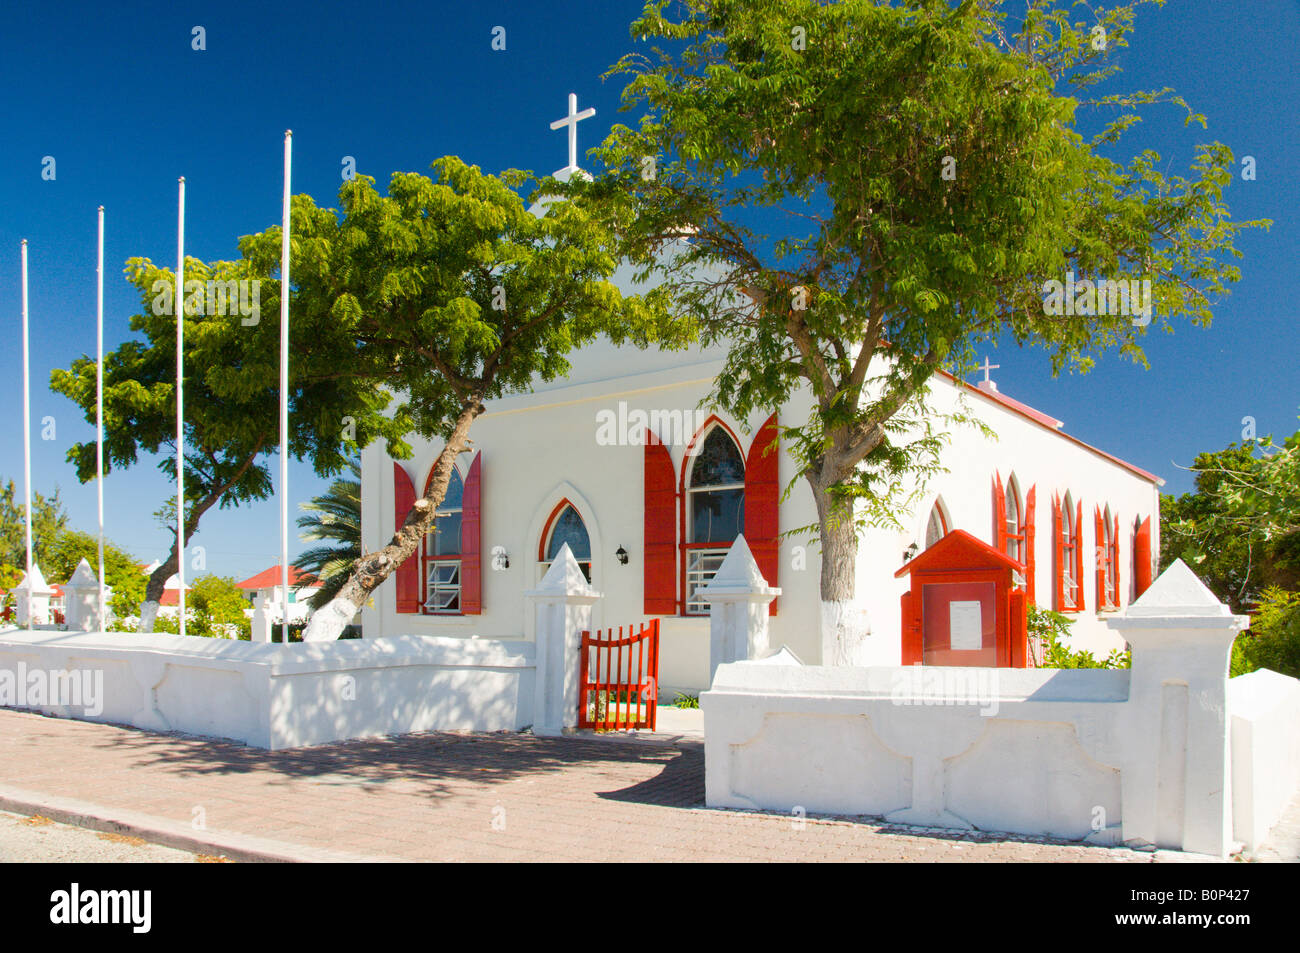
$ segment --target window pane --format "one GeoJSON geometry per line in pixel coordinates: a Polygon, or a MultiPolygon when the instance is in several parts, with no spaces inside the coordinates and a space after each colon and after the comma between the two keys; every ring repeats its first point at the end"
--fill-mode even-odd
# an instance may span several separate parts
{"type": "Polygon", "coordinates": [[[729,490],[697,491],[690,493],[690,542],[731,542],[743,531],[744,519],[744,490],[738,488],[729,490]]]}
{"type": "Polygon", "coordinates": [[[461,529],[462,515],[460,511],[445,513],[439,511],[436,520],[434,529],[429,535],[431,543],[429,551],[430,555],[455,555],[460,553],[461,543],[461,529]]]}
{"type": "Polygon", "coordinates": [[[566,506],[554,522],[549,543],[546,550],[547,561],[553,560],[558,554],[562,546],[567,543],[575,559],[580,562],[591,559],[591,549],[588,535],[581,517],[572,506],[566,506]]]}
{"type": "Polygon", "coordinates": [[[934,545],[943,538],[945,532],[942,515],[937,505],[931,511],[927,529],[925,546],[926,550],[934,545]]]}
{"type": "Polygon", "coordinates": [[[691,487],[737,484],[744,482],[744,463],[737,447],[723,427],[714,426],[706,436],[691,469],[691,487]]]}
{"type": "Polygon", "coordinates": [[[444,509],[460,509],[463,504],[463,482],[458,472],[453,467],[453,472],[446,495],[439,509],[439,513],[444,509]]]}

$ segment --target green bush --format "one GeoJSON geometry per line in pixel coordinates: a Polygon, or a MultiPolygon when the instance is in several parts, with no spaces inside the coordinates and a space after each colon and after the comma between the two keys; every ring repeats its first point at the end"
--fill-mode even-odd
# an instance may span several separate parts
{"type": "Polygon", "coordinates": [[[1300,678],[1300,592],[1289,592],[1275,587],[1264,591],[1250,628],[1236,639],[1233,646],[1230,674],[1236,676],[1264,668],[1289,676],[1300,678]]]}
{"type": "Polygon", "coordinates": [[[1074,619],[1060,613],[1031,604],[1028,615],[1028,634],[1030,639],[1038,639],[1043,648],[1042,668],[1073,669],[1083,668],[1120,669],[1131,667],[1131,650],[1113,650],[1105,659],[1098,660],[1089,651],[1073,651],[1062,641],[1067,638],[1074,619]]]}

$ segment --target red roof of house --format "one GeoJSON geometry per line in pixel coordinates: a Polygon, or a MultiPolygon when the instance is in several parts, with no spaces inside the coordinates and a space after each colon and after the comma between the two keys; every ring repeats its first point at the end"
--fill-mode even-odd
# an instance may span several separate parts
{"type": "MultiPolygon", "coordinates": [[[[279,585],[282,577],[281,566],[277,564],[237,584],[239,588],[246,590],[255,590],[274,587],[279,585]]],[[[291,587],[298,588],[318,587],[320,583],[314,577],[302,572],[295,567],[289,566],[289,582],[291,587]]]]}
{"type": "Polygon", "coordinates": [[[179,606],[178,589],[172,589],[165,589],[161,595],[159,601],[159,605],[164,606],[179,606]]]}

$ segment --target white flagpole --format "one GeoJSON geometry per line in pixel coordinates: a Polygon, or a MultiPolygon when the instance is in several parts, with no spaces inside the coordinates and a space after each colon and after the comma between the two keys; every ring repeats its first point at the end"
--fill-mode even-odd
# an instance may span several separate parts
{"type": "Polygon", "coordinates": [[[98,514],[98,575],[99,585],[98,600],[99,632],[105,632],[105,574],[104,537],[103,452],[103,270],[104,248],[104,206],[98,207],[97,276],[97,402],[96,406],[97,426],[97,492],[98,514]]]}
{"type": "Polygon", "coordinates": [[[177,511],[176,515],[178,564],[177,569],[178,588],[179,634],[185,636],[185,595],[184,552],[185,546],[184,527],[183,471],[184,467],[183,402],[183,370],[184,246],[185,178],[180,176],[178,202],[178,261],[176,275],[176,439],[177,511]]]}
{"type": "Polygon", "coordinates": [[[28,266],[27,239],[21,241],[21,281],[23,413],[24,464],[26,521],[25,528],[27,588],[26,592],[27,608],[27,622],[29,632],[35,629],[32,615],[33,557],[31,479],[30,401],[28,284],[28,266]]]}
{"type": "Polygon", "coordinates": [[[280,552],[282,599],[282,645],[289,645],[289,626],[288,507],[287,481],[288,475],[288,394],[290,259],[290,212],[291,130],[286,130],[284,142],[284,161],[280,282],[280,397],[279,420],[280,442],[280,478],[279,482],[280,510],[280,552]]]}

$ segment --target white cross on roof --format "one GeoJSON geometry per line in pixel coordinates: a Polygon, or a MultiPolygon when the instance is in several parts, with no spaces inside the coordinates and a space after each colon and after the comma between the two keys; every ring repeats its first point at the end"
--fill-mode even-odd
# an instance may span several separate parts
{"type": "Polygon", "coordinates": [[[577,137],[576,130],[577,122],[595,116],[595,108],[588,108],[581,112],[577,112],[577,95],[571,92],[568,97],[568,115],[564,118],[551,122],[549,127],[555,131],[568,125],[568,168],[577,169],[577,137]]]}
{"type": "Polygon", "coordinates": [[[1000,365],[991,365],[987,356],[986,356],[984,364],[976,369],[984,371],[984,379],[983,383],[991,383],[989,371],[993,369],[1000,369],[1000,365]]]}

